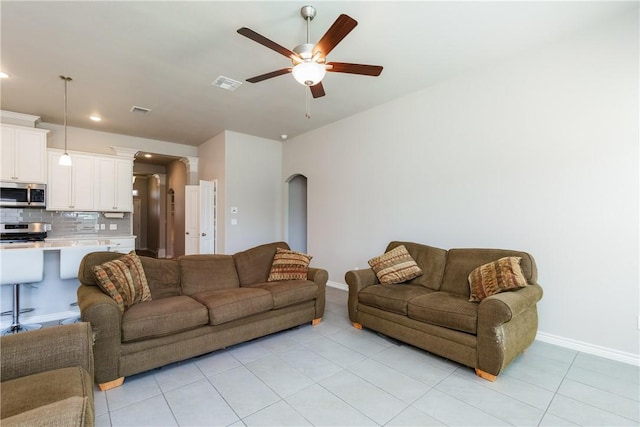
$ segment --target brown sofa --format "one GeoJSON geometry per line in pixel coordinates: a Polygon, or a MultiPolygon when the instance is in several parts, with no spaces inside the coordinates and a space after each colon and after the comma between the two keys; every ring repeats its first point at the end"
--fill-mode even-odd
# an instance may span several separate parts
{"type": "Polygon", "coordinates": [[[121,313],[116,304],[97,284],[91,267],[122,256],[111,252],[95,252],[84,257],[80,264],[78,278],[81,284],[77,292],[82,321],[90,322],[96,335],[94,351],[95,378],[101,389],[105,390],[122,384],[124,377],[199,355],[309,322],[318,323],[323,316],[325,304],[325,290],[328,274],[324,269],[308,268],[308,280],[296,280],[267,282],[276,248],[290,248],[284,241],[259,246],[233,255],[192,255],[180,257],[176,260],[140,257],[152,296],[152,301],[138,303],[121,313]]]}
{"type": "Polygon", "coordinates": [[[415,243],[393,241],[388,245],[386,252],[403,244],[411,256],[422,270],[424,274],[405,283],[390,285],[381,285],[373,269],[354,270],[346,273],[345,279],[349,287],[348,308],[350,318],[356,328],[366,327],[446,358],[473,368],[479,376],[492,381],[514,358],[531,344],[536,336],[538,321],[536,303],[541,299],[543,292],[537,281],[537,269],[533,257],[525,252],[495,249],[454,249],[446,250],[415,243]],[[528,285],[516,291],[504,292],[490,296],[478,303],[469,301],[470,291],[468,276],[476,267],[509,256],[521,257],[520,264],[528,285]]]}
{"type": "Polygon", "coordinates": [[[68,325],[52,327],[0,337],[1,368],[0,423],[3,427],[14,426],[93,426],[95,421],[93,386],[93,365],[91,329],[89,323],[77,323],[68,325]]]}

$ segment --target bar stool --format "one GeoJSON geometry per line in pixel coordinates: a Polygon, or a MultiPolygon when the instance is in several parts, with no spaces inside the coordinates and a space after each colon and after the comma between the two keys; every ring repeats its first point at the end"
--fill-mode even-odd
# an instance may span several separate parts
{"type": "Polygon", "coordinates": [[[39,324],[20,324],[19,316],[20,314],[20,284],[42,282],[44,274],[44,252],[42,248],[20,248],[18,249],[4,249],[0,250],[0,285],[13,285],[13,321],[11,327],[2,331],[2,335],[7,335],[30,330],[39,329],[43,326],[39,324]]]}
{"type": "MultiPolygon", "coordinates": [[[[65,247],[60,249],[60,279],[73,279],[77,278],[80,263],[84,256],[93,252],[106,251],[110,250],[108,245],[81,245],[79,246],[75,246],[65,247]]],[[[76,316],[62,320],[60,323],[62,325],[79,322],[80,320],[80,316],[76,316]]],[[[69,304],[72,307],[77,307],[78,303],[75,301],[69,304]]]]}

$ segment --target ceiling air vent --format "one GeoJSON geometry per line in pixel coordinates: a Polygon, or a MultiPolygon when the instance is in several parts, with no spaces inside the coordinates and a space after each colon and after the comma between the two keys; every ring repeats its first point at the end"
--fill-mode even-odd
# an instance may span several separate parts
{"type": "Polygon", "coordinates": [[[231,91],[234,91],[243,83],[224,76],[219,76],[212,84],[215,86],[231,91]]]}
{"type": "Polygon", "coordinates": [[[130,110],[130,112],[134,113],[143,114],[147,114],[151,112],[151,109],[143,107],[136,106],[132,106],[132,107],[130,110]]]}

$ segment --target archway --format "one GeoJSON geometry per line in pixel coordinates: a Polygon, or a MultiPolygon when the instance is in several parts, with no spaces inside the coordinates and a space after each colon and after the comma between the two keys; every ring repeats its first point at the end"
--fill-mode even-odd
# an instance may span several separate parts
{"type": "Polygon", "coordinates": [[[288,181],[288,243],[293,250],[303,252],[307,252],[307,178],[303,175],[298,174],[291,177],[288,181]]]}

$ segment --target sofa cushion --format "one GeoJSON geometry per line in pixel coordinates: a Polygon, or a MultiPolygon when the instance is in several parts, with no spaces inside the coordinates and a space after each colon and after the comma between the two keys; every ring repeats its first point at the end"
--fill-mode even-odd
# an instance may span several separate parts
{"type": "MultiPolygon", "coordinates": [[[[79,367],[70,367],[46,371],[1,382],[2,393],[0,393],[2,425],[5,425],[4,419],[47,405],[73,397],[93,397],[93,380],[87,371],[79,367]]],[[[91,404],[86,407],[86,416],[93,420],[95,407],[91,404]]]]}
{"type": "Polygon", "coordinates": [[[387,252],[401,245],[404,246],[419,267],[424,273],[408,281],[407,283],[426,287],[433,290],[439,290],[441,285],[447,259],[447,251],[442,249],[426,245],[412,242],[393,241],[388,244],[386,250],[387,252]]]}
{"type": "Polygon", "coordinates": [[[240,284],[242,286],[266,282],[271,270],[272,262],[277,248],[290,249],[286,242],[276,242],[265,244],[237,253],[233,255],[240,284]]]}
{"type": "Polygon", "coordinates": [[[373,285],[365,287],[358,295],[358,299],[359,303],[400,314],[407,315],[407,307],[408,301],[416,297],[435,292],[420,285],[411,285],[407,284],[397,285],[383,285],[373,285]]]}
{"type": "Polygon", "coordinates": [[[470,296],[469,301],[478,302],[489,296],[502,292],[515,290],[527,286],[527,282],[523,275],[520,265],[521,257],[505,257],[478,267],[472,271],[468,277],[468,281],[470,286],[470,296]]]}
{"type": "Polygon", "coordinates": [[[132,252],[119,258],[93,267],[93,271],[97,279],[99,285],[118,305],[121,313],[139,302],[148,301],[152,299],[145,273],[139,257],[132,250],[132,252]]]}
{"type": "Polygon", "coordinates": [[[90,397],[84,397],[74,396],[49,404],[6,418],[2,418],[2,426],[7,427],[48,427],[52,426],[81,427],[93,425],[93,420],[89,418],[93,412],[89,410],[91,403],[90,397]]]}
{"type": "Polygon", "coordinates": [[[276,252],[273,259],[267,282],[294,280],[307,280],[308,265],[313,257],[307,254],[286,249],[276,248],[276,252]]]}
{"type": "Polygon", "coordinates": [[[232,289],[203,292],[193,295],[193,298],[207,307],[209,312],[209,323],[212,325],[217,325],[256,314],[268,311],[273,308],[273,298],[270,292],[266,290],[258,288],[238,288],[232,289]]]}
{"type": "Polygon", "coordinates": [[[448,251],[446,268],[442,283],[441,290],[451,293],[464,296],[470,298],[470,289],[468,279],[469,274],[476,268],[482,265],[496,260],[505,257],[513,256],[522,258],[520,264],[524,276],[529,284],[535,283],[537,279],[537,271],[535,262],[532,256],[525,252],[511,250],[493,249],[474,249],[465,248],[461,249],[452,249],[448,251]]]}
{"type": "Polygon", "coordinates": [[[177,261],[172,259],[158,259],[140,256],[140,260],[144,269],[151,294],[153,299],[180,295],[180,270],[177,261]]]}
{"type": "Polygon", "coordinates": [[[380,256],[372,258],[367,262],[376,274],[381,284],[395,284],[405,282],[423,274],[422,270],[418,266],[406,249],[404,245],[400,245],[380,256]]]}
{"type": "Polygon", "coordinates": [[[189,255],[178,257],[178,263],[180,267],[182,293],[185,295],[192,295],[207,291],[237,288],[239,283],[234,260],[231,255],[189,255]]]}
{"type": "Polygon", "coordinates": [[[416,320],[451,329],[473,334],[477,334],[477,322],[478,304],[469,301],[464,297],[443,292],[435,292],[420,296],[411,299],[408,304],[408,317],[416,320]]]}
{"type": "Polygon", "coordinates": [[[208,324],[209,319],[207,308],[199,302],[188,296],[172,296],[138,304],[125,312],[122,317],[122,341],[126,342],[136,340],[164,336],[208,324]]]}
{"type": "Polygon", "coordinates": [[[271,293],[273,300],[273,308],[277,309],[302,302],[313,300],[317,297],[318,287],[315,282],[307,280],[292,280],[288,281],[269,282],[257,285],[256,287],[267,290],[271,293]]]}

